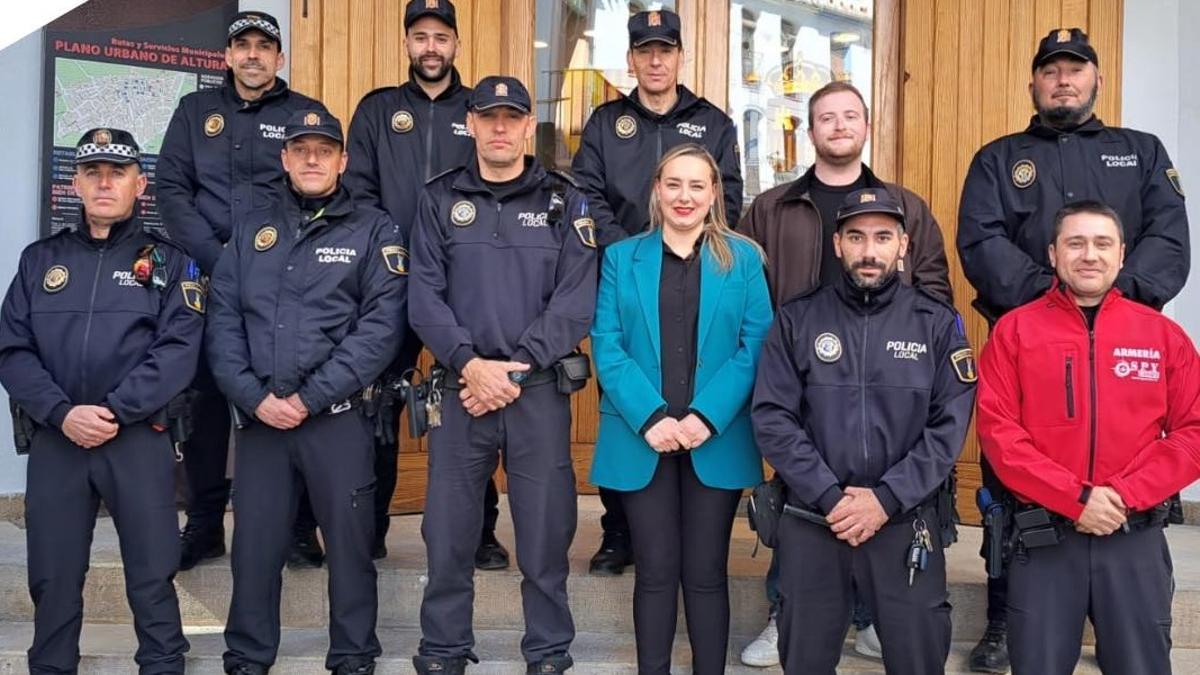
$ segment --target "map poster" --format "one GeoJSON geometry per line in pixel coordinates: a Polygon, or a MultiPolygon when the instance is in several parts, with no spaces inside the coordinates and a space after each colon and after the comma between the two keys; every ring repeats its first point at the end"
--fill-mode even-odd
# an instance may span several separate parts
{"type": "Polygon", "coordinates": [[[82,134],[91,128],[120,128],[131,132],[140,146],[149,186],[134,210],[145,225],[160,229],[162,225],[155,198],[156,167],[165,132],[180,98],[196,90],[222,86],[226,68],[224,54],[227,27],[237,10],[237,0],[173,0],[169,2],[148,2],[144,0],[91,0],[47,26],[45,36],[41,233],[44,237],[78,221],[81,205],[72,185],[75,147],[82,134]]]}

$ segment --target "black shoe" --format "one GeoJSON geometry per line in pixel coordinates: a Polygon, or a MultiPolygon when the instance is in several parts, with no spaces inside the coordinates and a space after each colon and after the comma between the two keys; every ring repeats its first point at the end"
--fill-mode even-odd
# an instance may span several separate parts
{"type": "Polygon", "coordinates": [[[348,661],[339,665],[334,672],[334,675],[373,675],[375,670],[376,665],[374,660],[366,661],[348,661]]]}
{"type": "Polygon", "coordinates": [[[218,558],[225,555],[226,551],[224,530],[222,525],[206,527],[195,525],[189,522],[180,533],[181,545],[181,553],[179,567],[180,571],[190,570],[203,560],[218,558]]]}
{"type": "Polygon", "coordinates": [[[623,574],[625,567],[633,564],[633,557],[628,533],[620,532],[605,532],[599,550],[590,560],[589,573],[593,575],[604,576],[614,576],[623,574]]]}
{"type": "Polygon", "coordinates": [[[424,656],[418,655],[413,657],[413,665],[418,675],[464,675],[467,662],[467,657],[458,657],[452,658],[424,656]]]}
{"type": "Polygon", "coordinates": [[[474,565],[477,570],[497,570],[508,569],[510,562],[509,553],[496,538],[494,531],[484,532],[474,556],[474,565]]]}
{"type": "Polygon", "coordinates": [[[969,656],[969,669],[973,672],[996,673],[1008,673],[1010,663],[1006,641],[1006,624],[1001,622],[989,621],[984,634],[969,656]]]}
{"type": "Polygon", "coordinates": [[[372,550],[372,560],[380,560],[386,558],[388,554],[388,551],[384,539],[379,539],[374,544],[372,550]]]}
{"type": "Polygon", "coordinates": [[[324,561],[324,553],[317,538],[315,530],[294,532],[291,546],[288,554],[287,565],[288,569],[319,569],[324,561]]]}
{"type": "Polygon", "coordinates": [[[573,661],[570,655],[565,655],[547,656],[537,662],[528,664],[526,673],[529,675],[552,675],[564,673],[573,666],[573,661]]]}
{"type": "Polygon", "coordinates": [[[227,671],[229,675],[266,675],[269,670],[265,667],[258,664],[244,662],[240,662],[227,671]]]}

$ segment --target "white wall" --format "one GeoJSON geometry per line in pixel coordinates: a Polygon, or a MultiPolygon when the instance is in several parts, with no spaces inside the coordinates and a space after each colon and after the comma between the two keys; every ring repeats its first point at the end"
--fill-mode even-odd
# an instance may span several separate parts
{"type": "MultiPolygon", "coordinates": [[[[1122,125],[1154,133],[1161,139],[1183,179],[1185,191],[1191,186],[1192,193],[1187,209],[1193,230],[1200,231],[1200,207],[1196,203],[1200,172],[1200,89],[1195,86],[1194,64],[1200,63],[1200,44],[1193,37],[1200,29],[1200,3],[1189,0],[1139,0],[1125,3],[1123,47],[1124,53],[1122,80],[1122,125]]],[[[1195,339],[1200,336],[1200,236],[1193,234],[1191,238],[1193,271],[1185,288],[1165,310],[1195,339]]],[[[1200,500],[1200,482],[1184,491],[1185,499],[1200,500]]],[[[1100,57],[1103,71],[1104,57],[1101,53],[1100,57]]]]}
{"type": "MultiPolygon", "coordinates": [[[[42,173],[40,159],[42,88],[42,32],[38,31],[0,51],[0,89],[11,104],[0,107],[0,127],[6,134],[5,161],[0,163],[0,201],[4,206],[0,220],[0,286],[5,292],[16,271],[16,266],[21,250],[38,236],[40,178],[42,173]]],[[[23,493],[25,484],[25,460],[13,454],[11,428],[7,397],[0,388],[0,494],[23,493]]],[[[285,53],[290,42],[290,0],[240,0],[239,7],[243,10],[260,10],[274,15],[281,23],[285,53]]],[[[281,76],[288,79],[291,68],[286,66],[281,76]]]]}

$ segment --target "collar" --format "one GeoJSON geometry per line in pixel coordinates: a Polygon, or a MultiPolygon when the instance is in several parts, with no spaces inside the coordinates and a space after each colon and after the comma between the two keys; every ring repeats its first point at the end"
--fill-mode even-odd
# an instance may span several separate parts
{"type": "Polygon", "coordinates": [[[849,273],[844,271],[835,287],[836,293],[843,302],[859,313],[866,314],[873,314],[889,304],[894,297],[900,285],[899,280],[900,275],[898,271],[894,273],[878,288],[867,290],[858,288],[854,283],[849,273]]]}
{"type": "MultiPolygon", "coordinates": [[[[1077,316],[1082,316],[1082,311],[1075,298],[1070,292],[1066,284],[1059,280],[1052,289],[1047,292],[1044,297],[1050,306],[1059,308],[1077,316]]],[[[1105,295],[1100,304],[1097,314],[1113,303],[1124,297],[1123,293],[1114,285],[1105,295]]]]}
{"type": "Polygon", "coordinates": [[[106,239],[96,239],[91,236],[89,227],[87,223],[86,211],[81,208],[79,220],[73,227],[74,233],[80,241],[89,246],[96,249],[114,246],[138,232],[142,231],[141,225],[138,221],[136,215],[132,215],[128,218],[113,224],[106,239]]]}
{"type": "MultiPolygon", "coordinates": [[[[452,185],[453,189],[464,192],[471,192],[493,194],[480,175],[477,157],[473,157],[465,166],[454,179],[452,185]]],[[[532,190],[541,184],[546,175],[545,169],[537,162],[533,156],[524,155],[524,168],[520,177],[514,181],[514,190],[511,195],[522,194],[532,190]]]]}
{"type": "Polygon", "coordinates": [[[440,94],[437,99],[431,99],[417,81],[417,77],[414,72],[414,67],[410,65],[409,72],[409,79],[400,86],[407,89],[411,95],[427,101],[448,99],[452,97],[465,88],[462,84],[459,72],[456,67],[452,66],[450,74],[450,83],[446,90],[440,94]]]}
{"type": "Polygon", "coordinates": [[[662,250],[664,257],[671,257],[684,262],[689,262],[698,259],[702,247],[705,241],[707,235],[701,234],[694,243],[691,255],[686,258],[680,258],[670,247],[665,240],[665,236],[662,240],[662,250]]]}
{"type": "Polygon", "coordinates": [[[1103,122],[1094,115],[1074,130],[1066,132],[1044,124],[1039,116],[1035,114],[1031,118],[1025,133],[1042,138],[1056,139],[1061,136],[1075,134],[1093,135],[1105,129],[1103,122]]]}
{"type": "Polygon", "coordinates": [[[255,108],[260,107],[269,101],[284,96],[288,91],[288,84],[282,77],[276,76],[274,85],[257,99],[249,101],[242,98],[238,93],[236,88],[232,69],[226,67],[225,78],[223,88],[227,97],[240,108],[255,108]]]}
{"type": "MultiPolygon", "coordinates": [[[[781,201],[810,200],[809,195],[813,181],[815,180],[815,163],[801,176],[792,182],[782,196],[781,201]]],[[[862,175],[867,188],[885,188],[886,184],[875,175],[866,164],[861,164],[862,175]]]]}
{"type": "Polygon", "coordinates": [[[332,194],[324,198],[313,199],[305,197],[294,191],[285,175],[282,190],[284,194],[280,201],[285,212],[287,223],[294,225],[305,225],[319,219],[340,218],[353,213],[353,202],[350,193],[340,179],[336,189],[332,194]],[[312,211],[316,206],[314,216],[306,221],[305,211],[312,211]]]}
{"type": "Polygon", "coordinates": [[[665,113],[659,114],[643,106],[640,101],[636,87],[625,97],[628,104],[634,108],[642,117],[655,121],[660,121],[668,119],[687,110],[696,105],[702,100],[686,87],[682,85],[677,85],[677,100],[674,106],[665,113]]]}

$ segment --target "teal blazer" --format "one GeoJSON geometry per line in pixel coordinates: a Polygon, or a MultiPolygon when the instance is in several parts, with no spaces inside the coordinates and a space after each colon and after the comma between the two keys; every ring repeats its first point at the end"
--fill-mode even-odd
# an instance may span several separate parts
{"type": "MultiPolygon", "coordinates": [[[[663,252],[662,232],[656,231],[621,241],[605,250],[595,316],[591,336],[592,353],[602,391],[599,428],[590,477],[595,485],[622,491],[640,490],[649,484],[655,472],[659,456],[638,432],[655,412],[666,407],[661,391],[659,292],[663,252]]],[[[753,439],[749,410],[758,356],[773,316],[762,261],[750,243],[730,238],[735,263],[724,274],[707,246],[703,246],[697,333],[697,357],[694,392],[690,407],[703,415],[718,432],[690,453],[695,471],[705,486],[736,490],[753,486],[762,480],[762,461],[753,439]]]]}

